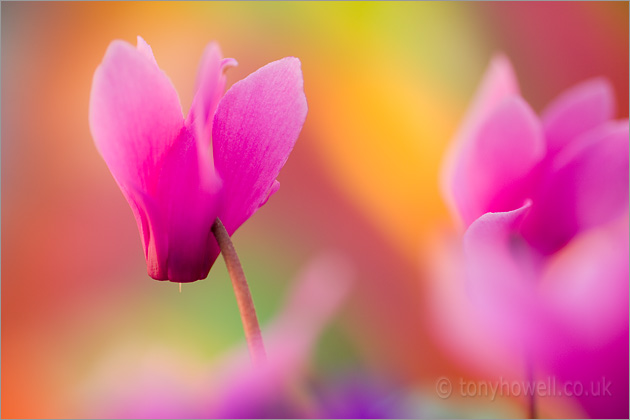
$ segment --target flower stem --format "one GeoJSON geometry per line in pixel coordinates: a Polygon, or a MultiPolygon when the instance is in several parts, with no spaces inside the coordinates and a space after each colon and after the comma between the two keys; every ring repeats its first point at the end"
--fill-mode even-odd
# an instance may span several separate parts
{"type": "Polygon", "coordinates": [[[231,279],[239,309],[247,343],[254,366],[262,366],[266,361],[266,354],[258,321],[250,290],[239,259],[229,235],[219,218],[217,218],[211,229],[218,243],[229,273],[231,279]]]}

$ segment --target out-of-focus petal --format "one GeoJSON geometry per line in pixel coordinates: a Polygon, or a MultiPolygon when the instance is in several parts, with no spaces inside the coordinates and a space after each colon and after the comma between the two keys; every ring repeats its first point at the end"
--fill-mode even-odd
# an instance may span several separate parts
{"type": "Polygon", "coordinates": [[[575,144],[565,149],[558,155],[538,193],[533,197],[534,205],[529,216],[523,225],[523,236],[543,253],[551,253],[563,246],[578,232],[607,222],[621,215],[628,210],[629,168],[629,128],[627,120],[603,125],[575,140],[575,144]]]}
{"type": "Polygon", "coordinates": [[[175,144],[164,158],[158,185],[158,198],[166,223],[161,234],[168,237],[168,254],[162,261],[166,266],[163,270],[168,275],[164,278],[176,282],[189,282],[205,278],[219,254],[219,247],[211,231],[211,227],[217,217],[221,199],[220,181],[216,180],[205,180],[200,177],[199,161],[194,136],[189,129],[184,129],[175,144]]]}
{"type": "Polygon", "coordinates": [[[230,235],[259,208],[260,204],[268,198],[270,190],[296,141],[306,117],[307,108],[300,62],[297,58],[289,57],[268,64],[232,86],[221,101],[215,115],[213,130],[213,145],[215,166],[224,184],[225,202],[220,217],[230,235]]]}
{"type": "Polygon", "coordinates": [[[478,306],[470,297],[463,247],[460,236],[449,233],[438,240],[433,240],[424,252],[429,263],[428,282],[431,297],[427,302],[428,315],[431,320],[430,326],[432,334],[438,342],[444,355],[457,363],[491,375],[521,378],[523,355],[515,352],[513,345],[505,340],[503,333],[486,322],[486,315],[480,313],[478,306]]]}
{"type": "Polygon", "coordinates": [[[455,172],[468,148],[474,134],[492,111],[505,99],[512,96],[519,95],[519,88],[515,73],[509,59],[502,54],[496,54],[492,59],[484,75],[479,87],[450,148],[447,153],[441,176],[442,192],[449,202],[454,211],[461,211],[455,200],[453,190],[456,185],[455,172]]]}
{"type": "Polygon", "coordinates": [[[472,223],[466,232],[464,238],[464,248],[467,273],[469,294],[488,323],[499,330],[516,346],[524,349],[527,343],[535,344],[541,341],[533,338],[546,334],[542,330],[548,326],[545,315],[545,309],[539,304],[536,289],[542,262],[536,254],[517,233],[521,223],[531,208],[531,201],[516,210],[503,213],[487,213],[472,223]]]}
{"type": "Polygon", "coordinates": [[[202,363],[197,353],[174,350],[174,346],[152,341],[143,342],[148,338],[142,333],[124,340],[122,339],[108,346],[76,385],[75,397],[78,404],[90,412],[94,418],[124,419],[128,418],[145,419],[207,418],[200,409],[207,393],[201,394],[199,367],[202,363]]]}
{"type": "Polygon", "coordinates": [[[554,155],[578,136],[613,118],[615,111],[615,102],[613,89],[609,81],[603,78],[596,78],[581,83],[565,92],[549,105],[541,115],[549,152],[554,155]]]}
{"type": "Polygon", "coordinates": [[[452,190],[456,206],[466,226],[487,212],[507,211],[519,207],[528,196],[535,181],[535,168],[544,156],[545,148],[542,132],[538,119],[526,102],[516,95],[503,100],[489,115],[470,139],[454,170],[452,190]]]}
{"type": "Polygon", "coordinates": [[[556,343],[562,346],[550,354],[546,363],[550,370],[559,380],[582,384],[587,392],[577,397],[590,418],[628,418],[628,352],[629,268],[628,264],[629,242],[628,213],[610,223],[579,234],[565,247],[554,255],[544,274],[540,287],[541,296],[553,310],[554,317],[560,321],[567,338],[556,343]]]}
{"type": "MultiPolygon", "coordinates": [[[[585,392],[576,397],[585,412],[580,417],[605,419],[610,418],[628,418],[629,414],[628,400],[629,390],[629,361],[628,357],[629,347],[629,341],[628,328],[624,331],[620,331],[619,335],[609,342],[603,345],[593,346],[573,346],[566,351],[557,353],[554,361],[550,365],[549,371],[557,378],[559,383],[573,384],[572,390],[576,389],[574,384],[581,384],[585,392]]],[[[625,316],[627,320],[627,311],[625,316]]]]}
{"type": "Polygon", "coordinates": [[[520,91],[514,70],[508,58],[502,54],[496,54],[493,57],[485,73],[471,105],[462,125],[463,131],[474,131],[482,122],[505,98],[519,95],[520,91]]]}
{"type": "Polygon", "coordinates": [[[629,245],[628,214],[602,227],[589,230],[578,235],[566,246],[552,257],[545,270],[540,286],[541,295],[548,301],[558,316],[565,324],[565,330],[571,333],[575,341],[579,341],[581,346],[598,346],[619,332],[628,329],[629,289],[629,268],[628,263],[629,245]]]}
{"type": "Polygon", "coordinates": [[[124,41],[113,41],[108,48],[102,63],[97,69],[94,75],[90,97],[89,116],[90,128],[97,147],[115,178],[120,183],[134,182],[142,191],[150,195],[154,195],[161,159],[176,140],[183,126],[183,117],[177,93],[166,75],[152,62],[147,58],[146,47],[141,46],[137,49],[124,41]]]}

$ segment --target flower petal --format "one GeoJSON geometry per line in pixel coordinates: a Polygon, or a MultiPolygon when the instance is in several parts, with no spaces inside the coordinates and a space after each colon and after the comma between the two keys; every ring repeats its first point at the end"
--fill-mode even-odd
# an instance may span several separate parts
{"type": "Polygon", "coordinates": [[[211,143],[212,129],[215,111],[225,91],[226,78],[223,71],[228,67],[238,65],[235,59],[223,59],[219,45],[215,42],[210,42],[204,51],[197,75],[195,96],[185,125],[194,127],[200,166],[202,176],[213,176],[214,170],[213,155],[211,143]]]}
{"type": "Polygon", "coordinates": [[[197,75],[195,91],[195,95],[188,120],[203,129],[207,135],[205,138],[209,144],[214,113],[224,93],[226,81],[226,77],[223,73],[226,67],[231,66],[236,66],[237,62],[233,59],[223,59],[222,53],[219,46],[216,42],[210,42],[204,51],[197,75]]]}
{"type": "Polygon", "coordinates": [[[603,78],[596,78],[581,83],[565,92],[549,105],[542,114],[542,119],[549,152],[553,154],[559,151],[575,138],[584,133],[613,118],[615,111],[615,102],[613,89],[609,81],[603,78]]]}
{"type": "Polygon", "coordinates": [[[306,116],[307,108],[300,62],[297,58],[289,57],[268,64],[232,86],[221,101],[215,115],[213,130],[213,145],[215,165],[224,185],[225,203],[220,217],[230,235],[248,218],[255,212],[266,199],[280,170],[286,161],[300,132],[306,116]]]}
{"type": "Polygon", "coordinates": [[[540,289],[541,295],[552,303],[554,310],[566,326],[566,330],[583,346],[595,347],[628,329],[628,299],[629,285],[628,281],[629,269],[628,264],[629,238],[628,220],[626,215],[606,225],[580,233],[565,247],[553,256],[546,268],[540,289]]]}
{"type": "Polygon", "coordinates": [[[472,131],[481,124],[486,117],[507,97],[519,95],[520,91],[514,70],[508,58],[502,54],[495,54],[492,59],[486,71],[463,123],[463,128],[468,128],[472,131]]]}
{"type": "Polygon", "coordinates": [[[536,289],[542,262],[537,255],[522,239],[517,233],[520,225],[530,209],[531,201],[511,212],[485,214],[471,224],[464,236],[465,265],[467,270],[468,290],[479,311],[491,326],[499,331],[513,344],[519,346],[527,342],[538,343],[533,338],[546,333],[542,329],[545,311],[539,304],[536,289]]]}
{"type": "Polygon", "coordinates": [[[102,63],[95,72],[90,97],[89,116],[90,128],[97,147],[112,173],[119,183],[133,182],[143,191],[150,195],[154,194],[161,161],[163,156],[177,138],[183,126],[183,117],[177,94],[169,79],[147,56],[146,47],[141,42],[138,49],[123,41],[113,41],[108,48],[102,63]]]}
{"type": "Polygon", "coordinates": [[[461,155],[454,172],[453,182],[451,187],[457,208],[466,226],[486,212],[507,211],[519,207],[528,196],[535,181],[535,167],[543,158],[545,151],[541,127],[535,114],[523,99],[515,95],[503,100],[488,116],[469,140],[461,155]]]}
{"type": "Polygon", "coordinates": [[[629,169],[628,121],[606,124],[578,138],[573,146],[565,148],[554,161],[540,189],[533,198],[534,203],[531,214],[523,224],[523,234],[526,239],[543,253],[551,253],[563,246],[578,232],[603,224],[623,214],[628,209],[629,169]]]}
{"type": "Polygon", "coordinates": [[[566,337],[550,355],[545,364],[559,380],[585,384],[598,384],[599,393],[590,395],[583,395],[578,398],[589,418],[628,418],[628,347],[629,273],[628,262],[629,242],[628,218],[627,214],[604,226],[580,233],[565,247],[553,256],[547,268],[540,288],[541,296],[550,303],[558,320],[562,322],[566,337]],[[602,383],[604,377],[607,385],[602,383]]]}
{"type": "Polygon", "coordinates": [[[160,208],[154,199],[143,192],[131,183],[123,184],[119,183],[124,196],[130,205],[136,221],[140,234],[145,255],[148,276],[158,280],[166,280],[169,276],[165,265],[168,249],[168,238],[165,234],[166,225],[160,208]]]}
{"type": "MultiPolygon", "coordinates": [[[[474,134],[492,111],[505,99],[512,96],[519,95],[518,83],[512,66],[509,60],[503,54],[496,54],[492,59],[487,69],[451,146],[446,155],[441,177],[442,190],[450,205],[454,211],[461,212],[454,190],[457,183],[455,176],[456,168],[460,165],[460,161],[464,158],[463,154],[470,148],[469,144],[474,134]]],[[[467,219],[463,215],[459,214],[462,218],[467,219]]]]}
{"type": "Polygon", "coordinates": [[[261,203],[259,207],[261,207],[266,204],[270,197],[278,191],[280,187],[280,182],[276,180],[274,180],[273,184],[272,184],[266,197],[261,203]]]}
{"type": "Polygon", "coordinates": [[[217,216],[221,201],[221,185],[218,179],[210,180],[201,178],[195,138],[189,127],[181,131],[180,136],[164,159],[158,185],[157,199],[165,221],[165,230],[158,233],[168,238],[168,253],[166,258],[162,260],[169,280],[175,282],[189,282],[206,278],[211,267],[219,254],[219,247],[210,229],[217,216]]]}
{"type": "Polygon", "coordinates": [[[137,36],[137,50],[147,57],[148,59],[154,63],[156,67],[159,67],[155,58],[153,54],[152,49],[149,45],[141,36],[137,36]]]}

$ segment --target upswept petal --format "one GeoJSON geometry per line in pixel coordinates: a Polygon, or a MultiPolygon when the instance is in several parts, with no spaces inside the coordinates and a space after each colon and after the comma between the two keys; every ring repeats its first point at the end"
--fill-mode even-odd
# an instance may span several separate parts
{"type": "Polygon", "coordinates": [[[529,216],[523,225],[523,236],[541,252],[548,254],[554,252],[564,245],[578,232],[603,224],[623,214],[628,209],[629,169],[629,130],[628,121],[605,124],[575,140],[574,144],[558,155],[537,194],[533,197],[534,205],[529,216]]]}
{"type": "Polygon", "coordinates": [[[118,183],[134,182],[140,190],[150,195],[154,195],[162,157],[173,144],[181,131],[184,122],[180,104],[176,91],[168,78],[146,55],[146,47],[141,46],[137,49],[124,41],[113,41],[109,46],[104,58],[94,75],[90,97],[89,116],[90,129],[98,149],[118,183]]]}
{"type": "Polygon", "coordinates": [[[505,99],[512,96],[520,96],[520,91],[517,79],[513,68],[508,58],[502,54],[495,54],[492,59],[485,73],[462,125],[463,131],[468,131],[469,134],[482,124],[483,120],[505,99]]]}
{"type": "Polygon", "coordinates": [[[562,94],[549,105],[542,114],[542,120],[549,152],[554,155],[578,136],[613,118],[615,111],[615,102],[613,89],[609,81],[603,78],[595,78],[576,85],[562,94]]]}
{"type": "Polygon", "coordinates": [[[507,211],[519,207],[528,196],[535,181],[536,167],[545,155],[545,146],[541,128],[538,119],[527,103],[517,95],[505,99],[492,111],[470,139],[455,168],[452,187],[452,191],[456,206],[466,226],[487,212],[507,211]]]}
{"type": "Polygon", "coordinates": [[[455,173],[470,146],[471,138],[492,111],[505,99],[512,96],[519,95],[519,88],[515,73],[509,60],[503,54],[495,54],[486,71],[450,148],[447,152],[441,176],[442,191],[453,211],[457,213],[462,218],[459,207],[456,203],[453,190],[457,184],[455,173]]]}
{"type": "Polygon", "coordinates": [[[152,49],[149,45],[141,36],[137,36],[137,44],[136,49],[140,52],[152,62],[154,63],[156,67],[159,67],[153,53],[152,49]]]}
{"type": "Polygon", "coordinates": [[[219,45],[215,42],[210,42],[206,48],[202,57],[197,76],[195,94],[187,120],[186,125],[194,128],[202,177],[214,176],[214,170],[212,146],[212,128],[216,109],[225,91],[226,78],[223,71],[228,67],[237,65],[236,59],[223,59],[219,45]]]}
{"type": "Polygon", "coordinates": [[[306,117],[307,108],[300,62],[297,58],[289,57],[268,64],[232,86],[219,104],[214,118],[213,135],[213,145],[215,166],[223,182],[225,200],[220,216],[229,234],[233,233],[245,220],[253,214],[268,197],[280,170],[286,161],[296,141],[306,117]]]}
{"type": "MultiPolygon", "coordinates": [[[[500,213],[487,213],[472,223],[466,232],[463,239],[469,294],[489,324],[500,330],[518,346],[525,344],[528,340],[545,333],[540,326],[545,324],[541,322],[545,317],[545,309],[539,305],[536,291],[537,281],[543,263],[539,257],[518,234],[520,225],[530,209],[532,203],[528,201],[521,207],[513,211],[500,213]]],[[[539,341],[532,339],[532,344],[539,341]]]]}
{"type": "MultiPolygon", "coordinates": [[[[189,122],[194,124],[204,131],[207,135],[205,138],[209,143],[213,121],[213,117],[217,107],[224,93],[226,81],[224,73],[225,68],[231,66],[236,66],[237,62],[233,59],[223,59],[222,53],[219,45],[215,42],[210,42],[204,51],[198,70],[195,87],[195,94],[188,119],[189,122]]],[[[196,134],[200,133],[196,129],[196,134]]]]}

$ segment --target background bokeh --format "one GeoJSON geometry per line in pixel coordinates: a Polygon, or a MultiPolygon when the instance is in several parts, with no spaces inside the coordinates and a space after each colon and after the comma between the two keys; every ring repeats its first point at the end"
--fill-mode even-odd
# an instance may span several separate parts
{"type": "MultiPolygon", "coordinates": [[[[240,320],[227,273],[220,257],[207,280],[185,285],[180,295],[174,283],[152,281],[148,276],[133,215],[93,143],[88,126],[88,102],[92,76],[111,39],[134,41],[139,34],[152,46],[157,61],[177,88],[185,114],[191,103],[197,66],[207,41],[218,40],[226,57],[235,57],[240,65],[227,72],[229,85],[269,62],[289,55],[301,58],[309,112],[302,134],[279,178],[282,188],[233,238],[243,263],[263,325],[274,316],[293,278],[313,257],[326,250],[336,249],[354,263],[358,278],[347,301],[316,345],[312,369],[323,376],[355,371],[391,385],[415,408],[417,416],[523,416],[522,402],[517,399],[495,401],[455,398],[441,401],[434,393],[436,378],[443,376],[483,377],[483,372],[451,353],[435,330],[443,323],[432,309],[438,297],[428,278],[434,238],[455,228],[439,190],[439,172],[444,152],[492,54],[502,50],[513,62],[525,97],[537,112],[561,91],[586,78],[602,75],[611,80],[618,98],[618,117],[628,116],[628,6],[627,2],[511,3],[397,3],[241,2],[233,3],[171,2],[63,3],[1,3],[2,360],[2,418],[87,418],[104,416],[110,400],[99,380],[125,384],[135,367],[152,359],[158,366],[187,366],[182,378],[243,342],[240,320]]],[[[571,401],[561,401],[550,414],[575,415],[571,401]]]]}

